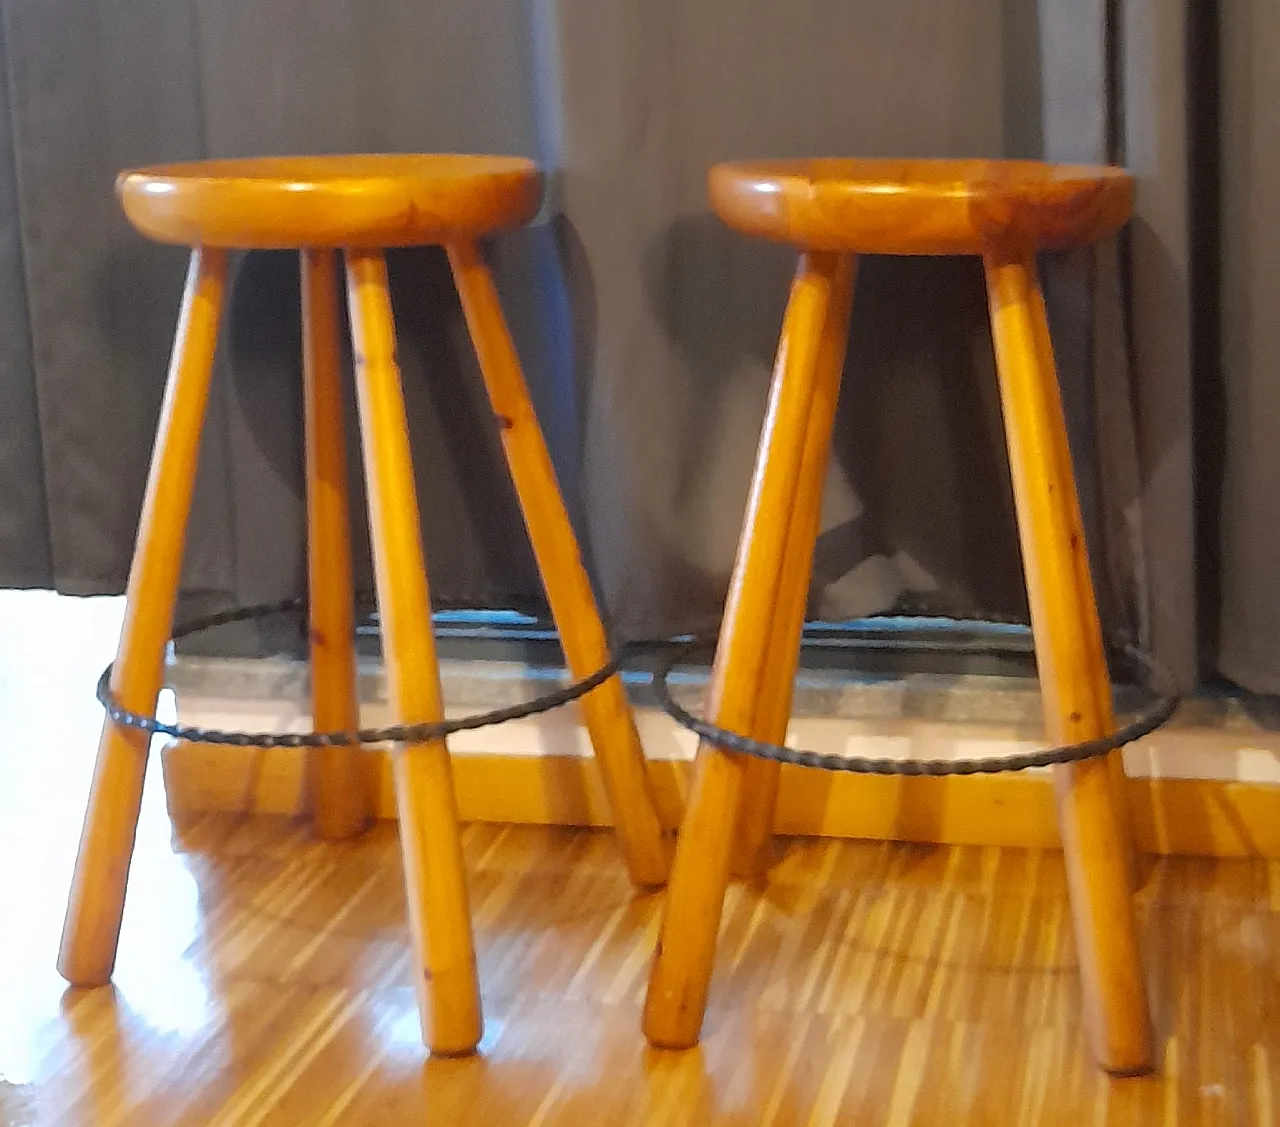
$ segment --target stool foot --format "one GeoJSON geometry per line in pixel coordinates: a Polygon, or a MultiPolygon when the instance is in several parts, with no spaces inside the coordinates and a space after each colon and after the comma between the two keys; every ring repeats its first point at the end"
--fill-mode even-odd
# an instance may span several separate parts
{"type": "MultiPolygon", "coordinates": [[[[838,264],[834,255],[806,255],[792,287],[757,464],[713,672],[709,711],[719,726],[752,735],[788,537],[788,515],[800,481],[815,394],[815,374],[838,264]]],[[[683,1049],[697,1043],[705,1011],[745,772],[744,759],[705,743],[699,748],[688,806],[677,844],[662,926],[644,1010],[643,1031],[653,1045],[683,1049]]]]}
{"type": "MultiPolygon", "coordinates": [[[[379,251],[347,251],[347,278],[373,550],[390,699],[398,722],[427,722],[442,719],[443,709],[409,440],[384,258],[379,251]]],[[[468,1054],[479,1043],[483,1028],[462,847],[450,761],[444,740],[394,748],[393,768],[417,988],[425,1042],[434,1054],[468,1054]]]]}
{"type": "MultiPolygon", "coordinates": [[[[588,677],[611,659],[607,639],[574,533],[491,275],[475,244],[463,243],[448,246],[450,261],[493,411],[502,420],[501,439],[569,668],[575,679],[588,677]]],[[[659,820],[642,748],[621,677],[615,677],[584,697],[579,704],[600,766],[618,834],[633,881],[642,888],[665,884],[670,864],[670,843],[659,820]]]]}
{"type": "MultiPolygon", "coordinates": [[[[318,731],[354,731],[359,725],[346,443],[340,364],[340,339],[337,320],[339,289],[334,253],[327,250],[307,250],[301,254],[305,444],[307,488],[310,645],[313,726],[318,731]]],[[[368,822],[364,758],[359,747],[344,746],[310,749],[308,775],[316,832],[325,840],[340,840],[359,834],[368,822]]]]}
{"type": "MultiPolygon", "coordinates": [[[[1071,742],[1099,737],[1114,730],[1109,679],[1088,564],[1058,382],[1034,256],[988,257],[985,262],[998,371],[1047,729],[1051,742],[1071,742]]],[[[1113,767],[1105,758],[1055,768],[1059,815],[1081,972],[1085,1017],[1094,1054],[1106,1071],[1127,1074],[1149,1070],[1153,1059],[1151,1027],[1130,894],[1129,855],[1115,795],[1113,767]]]]}
{"type": "MultiPolygon", "coordinates": [[[[164,654],[171,631],[202,426],[210,386],[225,279],[225,255],[220,251],[198,250],[192,255],[140,520],[134,558],[129,577],[125,617],[111,683],[112,690],[127,708],[147,714],[154,710],[163,679],[164,654]]],[[[103,728],[69,898],[58,961],[59,972],[75,986],[99,986],[109,981],[114,967],[150,741],[146,734],[107,721],[103,728]]]]}
{"type": "MultiPolygon", "coordinates": [[[[821,332],[814,375],[815,385],[797,491],[789,514],[787,538],[755,723],[755,737],[773,743],[784,742],[791,712],[795,678],[811,579],[814,550],[821,523],[822,498],[843,371],[856,270],[854,256],[805,255],[798,266],[798,278],[811,269],[808,257],[822,258],[822,268],[832,270],[830,302],[821,332]]],[[[740,879],[756,879],[768,869],[781,770],[780,763],[751,757],[744,766],[742,797],[731,874],[740,879]]]]}

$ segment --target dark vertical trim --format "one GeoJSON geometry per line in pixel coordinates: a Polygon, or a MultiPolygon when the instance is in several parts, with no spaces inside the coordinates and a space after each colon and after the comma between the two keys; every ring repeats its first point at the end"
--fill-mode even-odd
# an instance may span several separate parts
{"type": "Polygon", "coordinates": [[[1125,98],[1122,43],[1123,21],[1120,9],[1122,0],[1106,0],[1105,9],[1106,25],[1104,43],[1104,69],[1106,88],[1106,159],[1113,164],[1123,165],[1125,160],[1124,145],[1125,127],[1124,112],[1125,98]]]}
{"type": "Polygon", "coordinates": [[[1196,540],[1195,563],[1196,626],[1202,676],[1212,676],[1221,634],[1222,577],[1221,554],[1221,515],[1226,459],[1226,392],[1222,367],[1221,234],[1220,24],[1219,0],[1202,0],[1188,5],[1186,46],[1189,219],[1189,267],[1191,291],[1191,366],[1192,444],[1196,540]]]}

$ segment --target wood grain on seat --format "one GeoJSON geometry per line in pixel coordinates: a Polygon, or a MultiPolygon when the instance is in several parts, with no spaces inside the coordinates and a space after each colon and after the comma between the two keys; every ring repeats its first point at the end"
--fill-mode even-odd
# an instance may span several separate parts
{"type": "Polygon", "coordinates": [[[709,173],[710,198],[717,215],[738,231],[812,249],[878,254],[980,254],[996,246],[1051,249],[1085,245],[1121,228],[1132,212],[1133,181],[1124,170],[1110,167],[995,160],[903,160],[826,158],[720,164],[709,173]]]}
{"type": "Polygon", "coordinates": [[[304,156],[170,164],[124,172],[117,181],[117,191],[130,222],[147,237],[166,243],[249,249],[313,247],[380,247],[436,244],[477,238],[490,232],[523,225],[538,211],[543,177],[534,162],[517,157],[444,154],[304,156]]]}

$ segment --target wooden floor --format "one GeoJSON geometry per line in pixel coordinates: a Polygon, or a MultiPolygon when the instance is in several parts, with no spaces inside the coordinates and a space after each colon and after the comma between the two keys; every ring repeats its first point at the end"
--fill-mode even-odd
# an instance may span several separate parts
{"type": "Polygon", "coordinates": [[[394,827],[382,825],[351,846],[319,845],[303,823],[207,816],[171,830],[155,787],[144,814],[114,989],[68,992],[52,970],[65,889],[88,781],[96,717],[88,694],[100,645],[56,646],[14,661],[0,604],[0,699],[10,734],[0,753],[0,1126],[440,1124],[518,1125],[1123,1124],[1276,1124],[1280,1085],[1280,866],[1171,858],[1149,864],[1139,904],[1164,1065],[1157,1078],[1111,1082],[1089,1064],[1081,1042],[1074,960],[1060,858],[1053,853],[798,840],[787,847],[767,886],[731,894],[705,1045],[685,1055],[648,1051],[639,1033],[639,1010],[661,899],[631,892],[612,838],[605,833],[474,826],[466,836],[488,1026],[481,1058],[425,1061],[410,983],[394,827]],[[35,712],[56,698],[58,726],[49,730],[35,712]]]}

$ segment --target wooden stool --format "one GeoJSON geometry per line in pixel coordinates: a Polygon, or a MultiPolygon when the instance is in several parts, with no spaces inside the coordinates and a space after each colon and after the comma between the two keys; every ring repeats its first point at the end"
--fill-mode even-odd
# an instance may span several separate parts
{"type": "MultiPolygon", "coordinates": [[[[532,162],[501,156],[406,155],[268,159],[175,165],[126,173],[117,184],[127,217],[147,237],[194,247],[143,508],[112,688],[126,709],[151,713],[161,686],[225,282],[227,248],[297,248],[301,254],[310,605],[315,726],[320,730],[354,730],[358,717],[338,312],[339,280],[333,250],[344,252],[375,570],[392,710],[398,723],[437,722],[443,713],[406,418],[383,248],[441,243],[446,249],[570,671],[583,679],[610,660],[606,637],[493,282],[475,241],[490,232],[528,222],[538,208],[542,178],[532,162]]],[[[443,741],[395,748],[393,765],[424,1038],[434,1052],[472,1051],[483,1030],[450,760],[443,741]]],[[[58,969],[74,985],[104,985],[113,970],[149,743],[145,734],[107,722],[103,730],[62,940],[58,969]]],[[[627,862],[636,884],[652,887],[665,881],[669,850],[650,795],[642,751],[620,677],[582,698],[582,709],[602,770],[627,862]]],[[[367,818],[359,749],[333,748],[316,751],[310,769],[316,824],[321,836],[337,839],[359,832],[367,818]]]]}
{"type": "MultiPolygon", "coordinates": [[[[1132,183],[1123,170],[1020,162],[829,160],[721,165],[710,172],[711,203],[723,220],[739,231],[797,245],[801,253],[784,324],[750,498],[713,673],[708,714],[720,727],[774,743],[785,738],[844,354],[857,254],[981,255],[985,266],[995,349],[1048,737],[1065,744],[1113,732],[1111,695],[1035,254],[1038,250],[1082,246],[1120,229],[1132,211],[1132,183]]],[[[779,766],[702,745],[675,857],[644,1017],[645,1033],[654,1045],[680,1049],[697,1043],[704,1014],[724,894],[732,867],[741,875],[758,871],[771,830],[779,766]]],[[[1060,820],[1077,938],[1087,1025],[1098,1061],[1115,1074],[1143,1072],[1152,1064],[1151,1031],[1130,895],[1127,825],[1121,814],[1123,768],[1117,755],[1055,768],[1060,820]]]]}

